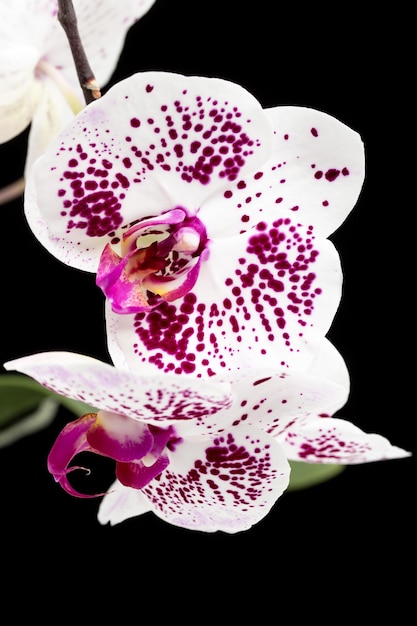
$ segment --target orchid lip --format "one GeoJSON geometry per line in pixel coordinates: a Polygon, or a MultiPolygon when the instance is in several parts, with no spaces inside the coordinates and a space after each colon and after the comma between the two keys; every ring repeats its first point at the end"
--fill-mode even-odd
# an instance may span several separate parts
{"type": "Polygon", "coordinates": [[[201,262],[208,259],[208,239],[205,226],[197,216],[190,214],[185,208],[177,207],[156,217],[146,218],[131,226],[123,235],[120,247],[121,255],[117,254],[110,244],[104,248],[98,268],[96,282],[111,303],[113,310],[117,313],[131,313],[149,311],[163,301],[171,302],[187,294],[195,284],[198,278],[201,262]]]}
{"type": "Polygon", "coordinates": [[[82,470],[89,474],[91,470],[81,465],[69,465],[80,452],[90,452],[113,459],[116,463],[116,475],[124,485],[138,489],[142,488],[164,471],[169,464],[168,450],[180,443],[173,426],[163,429],[111,412],[100,410],[96,413],[89,413],[66,425],[59,435],[52,448],[48,457],[48,470],[68,493],[77,497],[86,498],[104,496],[104,492],[88,495],[77,491],[68,480],[68,475],[75,470],[82,470]]]}

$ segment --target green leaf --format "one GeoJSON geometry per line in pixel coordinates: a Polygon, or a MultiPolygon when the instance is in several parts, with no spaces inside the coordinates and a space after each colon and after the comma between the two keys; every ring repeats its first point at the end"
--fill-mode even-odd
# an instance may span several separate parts
{"type": "Polygon", "coordinates": [[[291,470],[290,483],[287,491],[294,491],[308,488],[329,480],[340,474],[345,469],[345,465],[325,464],[316,464],[290,461],[291,470]]]}

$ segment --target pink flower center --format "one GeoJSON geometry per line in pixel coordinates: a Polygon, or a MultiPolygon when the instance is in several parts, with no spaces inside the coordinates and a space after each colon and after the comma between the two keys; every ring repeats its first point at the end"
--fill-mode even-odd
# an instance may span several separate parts
{"type": "Polygon", "coordinates": [[[189,214],[186,209],[178,207],[159,216],[144,219],[131,226],[124,234],[120,246],[120,256],[108,243],[103,251],[98,268],[96,282],[110,301],[113,309],[117,313],[130,313],[148,311],[164,301],[170,302],[186,295],[195,284],[199,274],[201,262],[208,258],[208,240],[205,227],[198,217],[189,214]]]}

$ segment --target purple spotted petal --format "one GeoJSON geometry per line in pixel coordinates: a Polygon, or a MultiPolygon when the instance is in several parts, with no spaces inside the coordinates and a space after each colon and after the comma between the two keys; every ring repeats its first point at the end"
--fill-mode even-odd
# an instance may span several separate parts
{"type": "Polygon", "coordinates": [[[339,256],[332,243],[324,238],[342,222],[357,201],[364,179],[364,148],[359,135],[334,118],[318,111],[299,107],[279,107],[267,111],[275,131],[272,156],[262,168],[232,183],[202,203],[198,216],[206,226],[210,241],[210,257],[201,267],[199,279],[186,298],[158,307],[157,311],[139,313],[133,318],[121,319],[108,311],[109,341],[113,359],[121,349],[130,365],[143,361],[160,370],[207,375],[233,370],[260,359],[267,366],[274,363],[289,367],[305,365],[314,356],[316,342],[327,332],[340,302],[342,275],[339,256]],[[192,366],[186,356],[191,353],[194,357],[192,366]],[[283,162],[276,161],[281,153],[283,162]]]}
{"type": "Polygon", "coordinates": [[[176,376],[164,375],[145,375],[124,369],[117,369],[110,365],[89,357],[66,352],[45,352],[14,360],[4,364],[5,369],[19,371],[32,377],[44,386],[61,395],[82,401],[96,408],[159,426],[166,427],[177,422],[190,421],[201,434],[211,431],[216,422],[216,414],[225,410],[233,404],[233,398],[229,383],[214,380],[182,379],[176,376]]]}
{"type": "Polygon", "coordinates": [[[274,437],[279,438],[281,434],[294,427],[312,420],[319,416],[330,416],[345,405],[349,394],[349,376],[344,360],[331,343],[324,341],[311,366],[304,372],[293,370],[274,373],[255,371],[250,375],[232,383],[232,387],[236,400],[233,410],[233,426],[244,424],[255,425],[274,437]]]}
{"type": "Polygon", "coordinates": [[[319,418],[301,426],[296,425],[280,437],[279,441],[284,447],[288,458],[292,460],[314,463],[359,464],[375,461],[404,458],[410,456],[410,453],[398,447],[394,446],[385,438],[377,434],[367,434],[349,422],[338,418],[319,418]]]}
{"type": "MultiPolygon", "coordinates": [[[[230,383],[234,398],[233,406],[216,414],[213,421],[213,433],[232,426],[245,425],[255,426],[277,438],[297,423],[305,423],[319,416],[331,416],[346,403],[349,393],[349,377],[344,360],[331,343],[325,340],[310,367],[305,371],[273,371],[258,369],[254,366],[250,371],[236,372],[230,375],[230,383]]],[[[175,432],[178,437],[187,438],[196,434],[195,426],[187,421],[175,424],[175,432]]]]}
{"type": "MultiPolygon", "coordinates": [[[[243,237],[212,242],[209,262],[202,264],[199,278],[193,290],[180,300],[162,304],[152,311],[122,316],[114,314],[108,306],[106,315],[109,347],[113,360],[117,362],[117,354],[120,350],[131,367],[146,364],[156,371],[200,375],[206,377],[253,366],[255,362],[266,368],[299,368],[307,366],[313,357],[318,343],[328,330],[340,302],[342,275],[338,254],[331,242],[325,240],[302,255],[297,245],[301,228],[292,233],[289,226],[281,224],[273,236],[260,230],[253,234],[248,245],[243,237]],[[278,232],[286,238],[282,253],[278,253],[279,243],[275,246],[273,239],[279,240],[278,232]],[[241,259],[237,267],[232,263],[224,262],[227,258],[241,259]],[[269,253],[261,242],[262,236],[269,240],[269,253]],[[265,258],[272,258],[271,267],[265,258]]],[[[310,240],[306,233],[304,241],[310,240]]]]}
{"type": "MultiPolygon", "coordinates": [[[[272,153],[262,167],[245,177],[240,178],[209,198],[202,204],[199,215],[206,225],[213,240],[241,232],[247,232],[261,221],[267,225],[263,232],[268,235],[266,242],[273,243],[273,237],[269,234],[277,219],[288,220],[289,228],[295,229],[292,236],[288,234],[280,243],[282,254],[295,246],[306,255],[318,245],[317,238],[327,237],[339,227],[356,204],[363,185],[365,173],[365,151],[360,135],[332,116],[312,108],[278,106],[264,111],[273,129],[272,153]],[[307,241],[310,228],[312,240],[307,241]]],[[[270,248],[265,247],[265,254],[270,253],[270,248]]]]}
{"type": "Polygon", "coordinates": [[[50,146],[33,170],[34,181],[28,180],[30,191],[26,199],[25,211],[30,225],[37,237],[50,252],[66,264],[96,273],[102,250],[108,242],[117,247],[124,230],[141,219],[157,216],[180,206],[191,214],[196,212],[204,199],[227,184],[258,168],[270,155],[272,137],[270,124],[257,100],[237,84],[214,78],[192,77],[160,72],[147,72],[136,74],[116,84],[103,97],[86,107],[50,146]]]}
{"type": "Polygon", "coordinates": [[[87,433],[87,440],[90,446],[104,455],[114,459],[125,463],[145,457],[152,448],[153,444],[153,437],[147,425],[126,416],[99,410],[96,420],[87,433]]]}
{"type": "Polygon", "coordinates": [[[175,453],[170,454],[170,465],[162,474],[142,490],[157,515],[169,523],[193,530],[208,532],[222,531],[234,533],[249,529],[264,517],[288,486],[290,467],[279,445],[269,436],[256,429],[239,427],[216,438],[185,441],[176,448],[175,453]]]}

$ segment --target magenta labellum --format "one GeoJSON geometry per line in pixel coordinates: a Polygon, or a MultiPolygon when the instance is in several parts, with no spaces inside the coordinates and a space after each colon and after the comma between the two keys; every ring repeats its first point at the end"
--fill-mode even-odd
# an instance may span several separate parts
{"type": "Polygon", "coordinates": [[[209,252],[207,246],[208,240],[205,227],[197,216],[190,215],[185,208],[178,207],[159,216],[142,219],[128,229],[122,236],[120,256],[115,252],[111,244],[107,244],[101,256],[96,279],[97,285],[101,288],[111,304],[113,311],[117,313],[134,313],[148,311],[164,301],[170,302],[187,294],[196,283],[202,261],[207,259],[209,252]]]}

